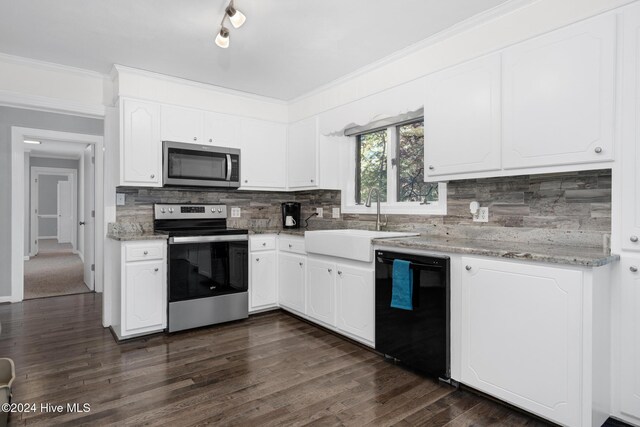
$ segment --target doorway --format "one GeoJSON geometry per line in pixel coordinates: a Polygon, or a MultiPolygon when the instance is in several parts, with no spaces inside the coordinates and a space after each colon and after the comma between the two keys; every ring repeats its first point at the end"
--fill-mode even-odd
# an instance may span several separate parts
{"type": "Polygon", "coordinates": [[[94,223],[92,216],[95,209],[94,189],[93,146],[89,144],[72,143],[61,141],[39,141],[38,147],[29,147],[25,152],[25,171],[29,170],[29,184],[25,186],[25,200],[29,201],[24,210],[29,212],[28,224],[25,228],[25,249],[29,248],[24,263],[24,299],[29,299],[91,292],[95,290],[94,275],[94,223]]]}

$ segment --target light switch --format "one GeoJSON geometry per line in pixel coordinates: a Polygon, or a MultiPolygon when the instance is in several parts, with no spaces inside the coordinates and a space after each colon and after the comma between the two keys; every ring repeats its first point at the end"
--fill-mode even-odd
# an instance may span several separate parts
{"type": "Polygon", "coordinates": [[[241,216],[241,209],[237,207],[232,207],[231,210],[231,217],[234,218],[240,218],[241,216]]]}
{"type": "Polygon", "coordinates": [[[123,193],[116,193],[116,204],[117,206],[121,206],[125,205],[125,194],[123,193]]]}

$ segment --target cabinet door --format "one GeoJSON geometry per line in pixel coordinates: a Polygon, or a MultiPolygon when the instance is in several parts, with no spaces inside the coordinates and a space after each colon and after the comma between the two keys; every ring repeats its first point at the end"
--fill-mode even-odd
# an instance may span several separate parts
{"type": "Polygon", "coordinates": [[[122,115],[121,166],[120,185],[162,186],[161,179],[161,151],[162,147],[160,135],[160,108],[158,104],[126,99],[122,102],[122,115]]]}
{"type": "Polygon", "coordinates": [[[334,295],[336,267],[334,263],[309,258],[307,268],[307,295],[306,314],[310,317],[329,326],[335,326],[335,293],[334,295]]]}
{"type": "Polygon", "coordinates": [[[204,143],[216,146],[236,148],[241,148],[240,137],[240,118],[235,116],[224,114],[209,112],[204,113],[204,143]]]}
{"type": "Polygon", "coordinates": [[[623,36],[621,41],[622,59],[622,136],[622,189],[623,193],[622,202],[622,224],[621,243],[623,248],[629,250],[640,250],[640,6],[627,8],[622,20],[623,24],[623,36]]]}
{"type": "Polygon", "coordinates": [[[503,55],[504,96],[503,101],[503,165],[505,169],[601,162],[613,159],[616,34],[616,16],[610,15],[571,26],[514,46],[506,50],[503,55]]]}
{"type": "Polygon", "coordinates": [[[305,281],[306,257],[292,254],[280,253],[278,257],[279,273],[279,302],[281,306],[291,309],[303,314],[305,313],[305,281]]]}
{"type": "Polygon", "coordinates": [[[430,181],[429,177],[439,177],[443,175],[466,174],[475,172],[499,170],[501,166],[501,71],[500,54],[483,58],[434,74],[427,79],[424,108],[425,132],[425,180],[430,181]]]}
{"type": "Polygon", "coordinates": [[[251,272],[250,295],[250,311],[253,310],[275,306],[277,303],[277,272],[276,255],[275,251],[252,253],[251,258],[251,272]]]}
{"type": "Polygon", "coordinates": [[[374,297],[374,270],[358,268],[337,263],[336,267],[337,273],[336,287],[337,303],[337,327],[344,332],[365,341],[370,345],[374,345],[375,320],[374,311],[375,302],[374,297]]]}
{"type": "Polygon", "coordinates": [[[167,141],[183,142],[188,143],[204,143],[203,138],[203,111],[168,105],[162,105],[162,140],[167,141]]]}
{"type": "Polygon", "coordinates": [[[640,419],[640,272],[640,259],[636,258],[622,259],[621,266],[622,281],[621,298],[621,347],[620,386],[621,390],[620,403],[620,408],[622,412],[640,419]]]}
{"type": "Polygon", "coordinates": [[[298,188],[313,187],[317,186],[317,159],[318,127],[317,118],[314,117],[291,124],[288,129],[287,147],[288,177],[288,188],[298,188]]]}
{"type": "Polygon", "coordinates": [[[285,189],[286,164],[285,160],[286,140],[286,125],[277,123],[251,119],[241,119],[241,187],[246,188],[258,188],[285,189]]]}
{"type": "Polygon", "coordinates": [[[462,275],[462,308],[461,381],[484,392],[564,425],[579,425],[581,408],[582,312],[582,272],[578,271],[536,265],[463,257],[462,262],[465,268],[455,273],[462,275]]]}
{"type": "Polygon", "coordinates": [[[165,261],[157,261],[153,262],[134,262],[125,264],[125,281],[123,293],[124,319],[124,330],[128,333],[142,332],[151,329],[162,329],[166,326],[165,321],[166,308],[165,270],[165,261]]]}

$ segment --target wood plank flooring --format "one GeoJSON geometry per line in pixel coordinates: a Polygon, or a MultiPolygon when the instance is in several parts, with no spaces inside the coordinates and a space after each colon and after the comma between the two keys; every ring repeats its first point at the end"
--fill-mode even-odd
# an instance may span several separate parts
{"type": "Polygon", "coordinates": [[[442,385],[386,362],[379,356],[352,343],[281,312],[253,317],[246,321],[170,335],[163,334],[118,345],[108,330],[101,326],[101,298],[99,294],[82,294],[28,301],[18,304],[0,306],[0,357],[12,357],[17,364],[17,378],[14,384],[14,402],[37,404],[37,412],[10,414],[11,425],[225,425],[315,425],[484,426],[544,425],[539,421],[469,392],[442,385]],[[91,411],[84,413],[47,413],[39,410],[41,404],[90,403],[91,411]]]}

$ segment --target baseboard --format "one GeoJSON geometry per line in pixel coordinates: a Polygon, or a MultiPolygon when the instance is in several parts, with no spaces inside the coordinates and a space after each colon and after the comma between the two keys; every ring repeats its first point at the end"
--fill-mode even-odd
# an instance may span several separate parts
{"type": "Polygon", "coordinates": [[[13,297],[7,296],[5,297],[0,297],[0,304],[3,303],[10,303],[14,302],[12,298],[13,297]]]}
{"type": "Polygon", "coordinates": [[[80,258],[82,262],[83,264],[84,262],[84,257],[82,252],[78,251],[74,251],[74,253],[78,255],[80,258]]]}
{"type": "Polygon", "coordinates": [[[31,256],[24,256],[24,261],[29,261],[30,257],[31,256]]]}

